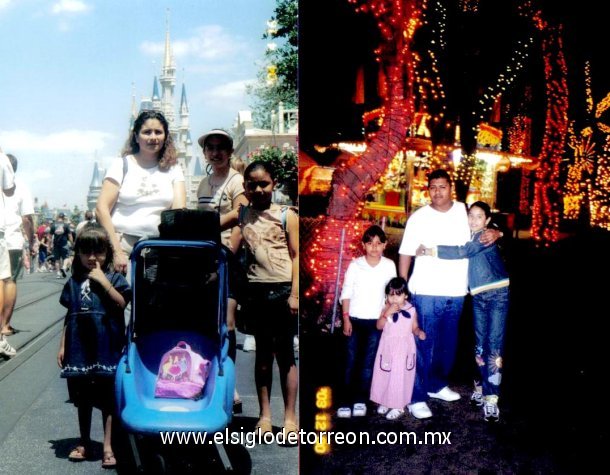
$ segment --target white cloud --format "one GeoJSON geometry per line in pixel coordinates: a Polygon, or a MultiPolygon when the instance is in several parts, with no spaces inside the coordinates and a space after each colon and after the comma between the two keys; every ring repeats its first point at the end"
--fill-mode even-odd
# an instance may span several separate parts
{"type": "MultiPolygon", "coordinates": [[[[234,57],[248,48],[248,44],[240,37],[229,34],[222,26],[216,25],[207,25],[197,29],[195,35],[186,39],[173,40],[172,43],[173,52],[176,57],[192,56],[207,61],[213,61],[227,59],[234,57]]],[[[141,44],[140,48],[145,54],[157,57],[164,53],[164,42],[147,42],[141,44]]]]}
{"type": "Polygon", "coordinates": [[[0,10],[1,10],[7,7],[11,4],[11,0],[0,0],[0,10]]]}
{"type": "Polygon", "coordinates": [[[240,98],[244,96],[246,92],[246,86],[255,80],[247,79],[249,80],[242,80],[234,81],[217,86],[204,93],[208,98],[216,98],[221,101],[229,100],[235,98],[240,98]]]}
{"type": "Polygon", "coordinates": [[[45,182],[52,178],[53,174],[49,170],[43,169],[37,169],[31,172],[28,172],[27,176],[28,184],[39,182],[45,182]]]}
{"type": "Polygon", "coordinates": [[[224,115],[229,111],[233,111],[231,115],[236,114],[237,110],[248,109],[249,100],[246,91],[246,85],[252,82],[252,80],[240,80],[226,83],[212,88],[205,91],[195,98],[195,102],[201,102],[204,109],[209,111],[211,115],[219,114],[224,115]]]}
{"type": "Polygon", "coordinates": [[[69,154],[92,154],[97,150],[102,150],[107,143],[112,138],[111,134],[99,131],[85,130],[71,130],[43,135],[21,130],[5,131],[0,132],[0,142],[5,150],[10,150],[16,153],[21,152],[43,152],[50,155],[69,154]]]}
{"type": "Polygon", "coordinates": [[[84,2],[80,0],[60,0],[52,6],[52,14],[75,13],[82,13],[92,8],[84,2]]]}
{"type": "Polygon", "coordinates": [[[71,30],[71,23],[65,20],[60,20],[58,24],[58,30],[65,33],[71,30]]]}

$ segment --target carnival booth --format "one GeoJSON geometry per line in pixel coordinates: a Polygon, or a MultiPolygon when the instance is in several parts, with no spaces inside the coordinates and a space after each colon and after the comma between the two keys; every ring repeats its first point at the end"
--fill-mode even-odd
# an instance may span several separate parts
{"type": "MultiPolygon", "coordinates": [[[[418,116],[419,124],[408,132],[413,135],[405,138],[403,146],[391,161],[384,174],[368,191],[360,217],[390,227],[402,228],[413,211],[429,203],[427,187],[427,175],[432,169],[442,168],[460,174],[460,164],[465,159],[458,145],[459,131],[456,131],[456,145],[432,145],[425,123],[426,117],[418,116]]],[[[530,198],[529,174],[537,165],[536,159],[525,155],[499,151],[503,132],[484,123],[479,125],[478,146],[475,154],[467,159],[474,161],[465,202],[470,203],[480,200],[488,203],[508,229],[513,229],[515,214],[528,215],[530,198]]],[[[330,166],[319,166],[312,158],[301,156],[301,167],[300,193],[305,195],[329,193],[334,167],[340,165],[340,158],[330,166]]],[[[337,149],[339,158],[346,154],[360,156],[366,149],[366,143],[339,143],[328,146],[337,149]]]]}

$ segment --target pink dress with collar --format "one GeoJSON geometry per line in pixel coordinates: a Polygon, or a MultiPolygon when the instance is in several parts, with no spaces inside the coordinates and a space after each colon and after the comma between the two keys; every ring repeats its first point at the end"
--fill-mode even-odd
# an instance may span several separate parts
{"type": "Polygon", "coordinates": [[[376,356],[371,387],[370,399],[374,402],[392,409],[403,409],[411,400],[415,378],[416,356],[416,348],[414,336],[412,331],[414,307],[408,302],[403,308],[396,322],[391,318],[385,323],[376,356]],[[409,314],[411,318],[407,318],[404,314],[409,314]]]}

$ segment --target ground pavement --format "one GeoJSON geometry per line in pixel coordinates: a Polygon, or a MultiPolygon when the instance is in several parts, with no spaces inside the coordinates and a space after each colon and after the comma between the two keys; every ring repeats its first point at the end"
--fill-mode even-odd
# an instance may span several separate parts
{"type": "MultiPolygon", "coordinates": [[[[455,369],[451,375],[452,387],[462,395],[462,400],[451,403],[434,400],[429,403],[434,415],[433,419],[418,421],[408,414],[393,422],[376,415],[346,420],[330,419],[335,431],[365,431],[369,433],[412,431],[423,437],[425,431],[451,433],[449,445],[335,445],[329,455],[316,455],[310,446],[301,449],[301,473],[340,474],[465,473],[566,473],[585,472],[599,466],[608,440],[608,430],[604,415],[605,399],[601,386],[606,370],[608,280],[607,275],[610,264],[610,233],[597,230],[580,232],[547,249],[536,248],[530,239],[507,242],[506,250],[511,276],[511,306],[506,337],[500,423],[492,424],[483,422],[480,409],[473,409],[467,401],[471,391],[472,345],[471,314],[467,308],[460,323],[460,345],[455,369]]],[[[321,385],[335,386],[342,376],[343,339],[340,335],[328,336],[311,331],[301,333],[301,421],[304,428],[313,428],[316,415],[316,388],[321,385]]]]}

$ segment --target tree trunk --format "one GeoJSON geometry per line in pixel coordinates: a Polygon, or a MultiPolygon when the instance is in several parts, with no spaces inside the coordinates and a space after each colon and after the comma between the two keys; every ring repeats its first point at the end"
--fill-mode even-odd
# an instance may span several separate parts
{"type": "Polygon", "coordinates": [[[380,129],[368,145],[367,150],[360,156],[351,158],[336,169],[333,176],[331,197],[327,211],[328,215],[316,232],[311,233],[312,240],[300,244],[311,251],[312,259],[305,263],[312,277],[313,283],[304,295],[313,301],[319,324],[328,322],[329,317],[334,316],[336,323],[341,321],[340,314],[334,306],[338,301],[338,293],[346,269],[351,259],[361,253],[360,239],[367,223],[358,219],[367,192],[382,175],[392,159],[403,146],[407,130],[413,119],[414,105],[410,87],[404,88],[413,81],[411,52],[408,47],[417,28],[421,11],[421,0],[403,0],[399,6],[399,11],[393,12],[394,2],[383,18],[377,17],[384,40],[380,48],[380,56],[383,70],[387,71],[388,95],[383,101],[384,119],[380,129]]]}
{"type": "Polygon", "coordinates": [[[532,214],[532,235],[537,242],[546,246],[559,240],[559,225],[562,195],[559,180],[560,163],[562,158],[568,127],[568,103],[567,68],[564,56],[561,35],[561,27],[549,25],[538,16],[536,26],[540,29],[543,36],[542,45],[542,52],[544,60],[547,110],[542,148],[539,156],[540,164],[536,172],[536,181],[534,189],[534,202],[532,214]]]}

